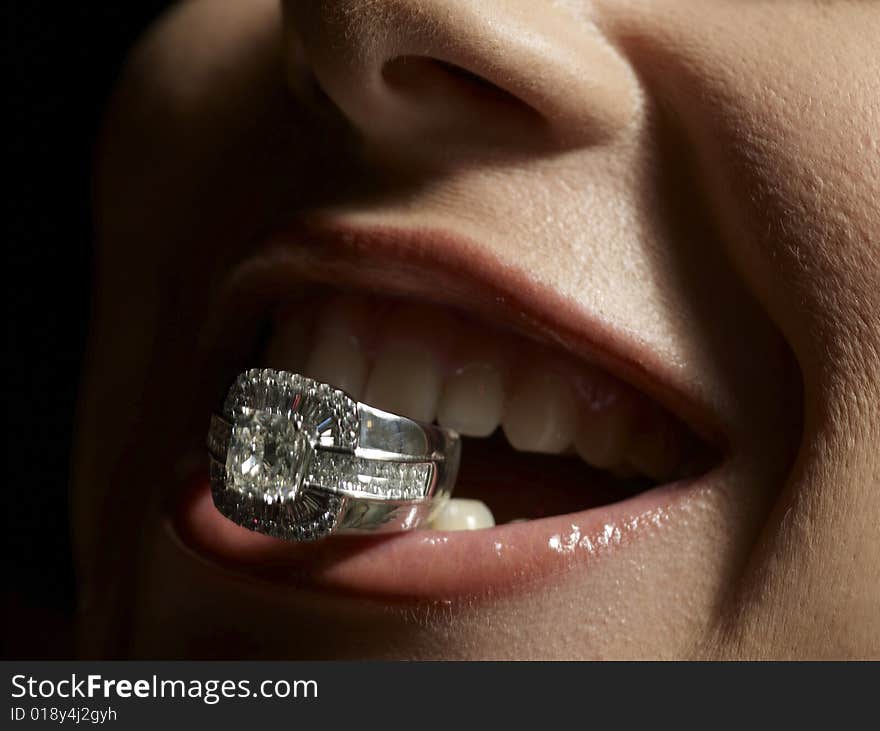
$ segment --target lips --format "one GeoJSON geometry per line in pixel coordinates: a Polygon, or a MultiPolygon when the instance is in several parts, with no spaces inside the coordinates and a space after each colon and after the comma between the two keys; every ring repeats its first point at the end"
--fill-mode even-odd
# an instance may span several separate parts
{"type": "Polygon", "coordinates": [[[318,543],[287,543],[244,529],[221,516],[214,507],[207,486],[197,485],[182,504],[177,529],[187,546],[228,568],[285,585],[303,585],[385,599],[446,601],[495,596],[525,590],[566,572],[584,570],[631,541],[649,540],[679,520],[693,496],[709,481],[674,483],[642,493],[625,501],[575,513],[472,531],[421,530],[385,536],[335,536],[318,543]]]}
{"type": "MultiPolygon", "coordinates": [[[[244,332],[272,320],[269,341],[258,348],[280,368],[321,370],[310,375],[332,381],[371,403],[427,420],[438,418],[468,433],[456,496],[466,498],[432,529],[380,537],[336,536],[314,544],[286,543],[237,527],[214,510],[204,477],[197,477],[176,510],[174,525],[189,547],[227,567],[278,582],[389,597],[442,600],[514,590],[564,571],[578,571],[631,540],[648,540],[710,482],[708,455],[724,445],[715,416],[688,387],[681,374],[632,340],[620,336],[519,272],[492,261],[468,242],[439,232],[352,228],[322,223],[297,226],[273,237],[264,251],[235,269],[222,293],[207,333],[234,318],[244,332]],[[653,426],[646,443],[654,445],[654,456],[640,461],[621,444],[630,437],[612,434],[622,417],[583,420],[591,404],[582,400],[582,381],[601,383],[653,426]],[[448,387],[463,370],[455,360],[480,340],[493,355],[482,359],[499,373],[497,394],[480,408],[448,387]],[[663,445],[688,443],[687,459],[666,460],[663,445]],[[445,318],[462,316],[455,328],[436,327],[445,318]],[[533,413],[547,401],[557,404],[543,415],[533,413]],[[380,402],[408,394],[400,404],[380,402]],[[304,345],[304,331],[311,332],[312,345],[304,345]],[[549,372],[555,385],[544,387],[549,372]]],[[[244,339],[230,369],[254,365],[255,353],[244,339]]],[[[231,375],[217,373],[217,383],[231,375]]]]}

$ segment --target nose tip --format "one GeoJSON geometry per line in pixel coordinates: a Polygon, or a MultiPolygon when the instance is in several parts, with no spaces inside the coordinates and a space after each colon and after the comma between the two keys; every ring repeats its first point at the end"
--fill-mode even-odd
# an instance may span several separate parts
{"type": "Polygon", "coordinates": [[[359,132],[372,144],[406,146],[417,141],[419,148],[446,155],[452,147],[540,146],[560,149],[608,143],[629,127],[638,106],[638,88],[629,66],[592,23],[577,20],[550,3],[537,13],[533,3],[524,0],[487,3],[480,0],[391,0],[384,2],[333,0],[317,3],[285,2],[285,28],[289,65],[307,65],[325,94],[359,132]]]}

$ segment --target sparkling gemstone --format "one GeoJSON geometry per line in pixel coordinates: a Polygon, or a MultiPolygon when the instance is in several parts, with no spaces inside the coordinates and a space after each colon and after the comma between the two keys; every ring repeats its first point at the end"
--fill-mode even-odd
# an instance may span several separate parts
{"type": "Polygon", "coordinates": [[[226,461],[227,480],[233,489],[262,498],[268,503],[294,499],[308,471],[313,455],[313,448],[305,433],[297,429],[288,417],[259,410],[236,416],[233,426],[226,461]]]}

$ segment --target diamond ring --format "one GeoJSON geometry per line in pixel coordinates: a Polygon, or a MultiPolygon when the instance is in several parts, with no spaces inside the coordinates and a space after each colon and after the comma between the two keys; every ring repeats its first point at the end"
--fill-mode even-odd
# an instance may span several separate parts
{"type": "Polygon", "coordinates": [[[294,373],[255,368],[240,374],[228,392],[221,414],[212,414],[207,443],[210,459],[210,479],[214,504],[221,513],[243,527],[286,540],[303,541],[319,539],[333,533],[407,531],[431,520],[449,498],[457,475],[461,442],[454,431],[422,423],[357,402],[343,391],[294,373]]]}

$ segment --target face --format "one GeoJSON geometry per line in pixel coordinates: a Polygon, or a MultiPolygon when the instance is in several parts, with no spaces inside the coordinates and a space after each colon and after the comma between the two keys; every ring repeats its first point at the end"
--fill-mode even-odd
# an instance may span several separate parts
{"type": "Polygon", "coordinates": [[[91,342],[81,395],[74,503],[83,649],[89,655],[172,657],[617,658],[863,657],[880,655],[880,456],[880,241],[880,58],[880,8],[870,2],[791,0],[631,0],[503,0],[242,2],[192,1],[174,6],[134,48],[110,107],[96,157],[95,210],[98,256],[91,342]],[[253,533],[228,522],[211,504],[204,441],[209,417],[237,372],[259,364],[300,372],[337,385],[368,404],[457,429],[465,436],[456,498],[431,528],[382,537],[341,536],[302,546],[253,533]]]}

